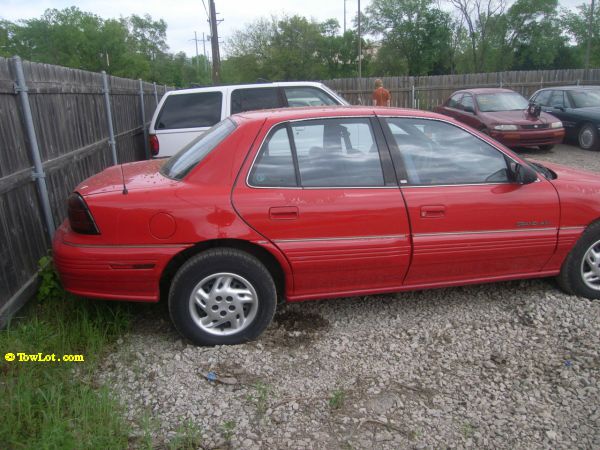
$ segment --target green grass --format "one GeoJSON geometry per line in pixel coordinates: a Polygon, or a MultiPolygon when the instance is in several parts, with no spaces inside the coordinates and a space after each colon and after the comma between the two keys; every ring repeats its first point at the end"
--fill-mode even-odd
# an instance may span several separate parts
{"type": "Polygon", "coordinates": [[[37,298],[30,303],[6,329],[0,331],[0,439],[0,447],[14,449],[64,449],[127,448],[129,429],[123,417],[122,408],[106,388],[94,385],[92,376],[100,360],[111,348],[111,344],[128,329],[132,308],[127,304],[94,301],[76,298],[62,291],[47,257],[41,260],[42,282],[37,298]],[[65,354],[82,354],[85,362],[6,362],[4,356],[7,352],[33,354],[56,354],[57,359],[65,354]]]}

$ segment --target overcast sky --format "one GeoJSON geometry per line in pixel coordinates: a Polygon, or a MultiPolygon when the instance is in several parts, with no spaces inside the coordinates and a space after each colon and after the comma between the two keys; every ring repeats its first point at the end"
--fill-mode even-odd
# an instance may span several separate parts
{"type": "MultiPolygon", "coordinates": [[[[62,9],[76,4],[81,10],[94,13],[105,19],[136,14],[140,15],[149,14],[156,20],[163,18],[167,23],[167,41],[171,52],[185,51],[189,57],[195,54],[194,31],[198,32],[200,40],[203,32],[208,36],[209,30],[206,14],[202,0],[117,0],[51,0],[0,0],[0,18],[15,21],[22,19],[40,17],[47,8],[62,9]]],[[[344,15],[344,0],[215,0],[218,17],[224,21],[219,25],[219,35],[225,42],[234,29],[241,29],[247,24],[261,17],[265,17],[297,14],[321,21],[330,18],[336,18],[342,27],[344,15]]],[[[351,18],[357,9],[357,0],[346,0],[347,22],[350,28],[351,18]]],[[[561,6],[573,9],[585,0],[559,0],[561,6]]],[[[369,0],[361,0],[362,10],[369,4],[369,0]]],[[[199,42],[199,51],[202,55],[202,42],[199,42]]],[[[203,0],[207,8],[209,0],[203,0]]],[[[207,42],[207,54],[211,48],[207,42]]]]}

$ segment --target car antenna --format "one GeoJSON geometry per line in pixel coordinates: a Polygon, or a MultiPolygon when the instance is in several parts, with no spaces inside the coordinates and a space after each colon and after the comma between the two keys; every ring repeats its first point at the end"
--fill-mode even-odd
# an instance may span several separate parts
{"type": "Polygon", "coordinates": [[[123,195],[127,195],[128,193],[128,189],[127,191],[125,180],[123,168],[123,164],[121,164],[121,169],[122,181],[123,189],[122,193],[123,195]]]}

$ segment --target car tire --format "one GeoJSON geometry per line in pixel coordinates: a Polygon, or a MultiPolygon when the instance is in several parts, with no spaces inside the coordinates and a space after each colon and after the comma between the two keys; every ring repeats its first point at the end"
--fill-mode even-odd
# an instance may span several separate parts
{"type": "Polygon", "coordinates": [[[206,251],[191,258],[177,271],[170,288],[168,302],[170,315],[176,329],[185,337],[197,345],[235,345],[255,339],[264,331],[271,322],[276,309],[277,297],[275,285],[272,276],[262,263],[252,255],[235,249],[221,248],[206,251]]]}
{"type": "Polygon", "coordinates": [[[549,151],[553,149],[554,147],[554,145],[540,145],[539,148],[542,151],[549,151]]]}
{"type": "Polygon", "coordinates": [[[578,143],[579,147],[585,150],[598,150],[600,142],[599,141],[598,132],[595,126],[590,123],[586,123],[581,126],[578,133],[578,143]]]}
{"type": "Polygon", "coordinates": [[[560,274],[557,279],[559,285],[565,292],[592,299],[596,299],[600,298],[600,222],[596,222],[589,226],[579,239],[563,263],[560,274]]]}

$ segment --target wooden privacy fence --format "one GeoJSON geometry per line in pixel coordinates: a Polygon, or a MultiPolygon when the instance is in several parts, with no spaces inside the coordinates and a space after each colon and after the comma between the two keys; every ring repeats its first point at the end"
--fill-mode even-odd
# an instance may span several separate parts
{"type": "MultiPolygon", "coordinates": [[[[417,77],[408,76],[398,77],[381,77],[384,85],[390,92],[392,97],[391,106],[432,110],[448,98],[454,91],[466,88],[489,87],[502,87],[512,89],[519,92],[527,98],[537,90],[543,87],[559,86],[579,84],[600,84],[600,69],[591,69],[587,71],[583,69],[562,70],[518,71],[472,74],[448,75],[417,77]]],[[[370,105],[376,78],[348,78],[321,81],[326,85],[341,94],[352,104],[359,104],[370,105]]]]}
{"type": "Polygon", "coordinates": [[[146,129],[158,102],[167,88],[150,83],[79,70],[22,61],[17,57],[9,59],[0,58],[0,328],[4,325],[10,316],[35,290],[38,259],[45,254],[51,243],[50,236],[66,215],[66,197],[79,182],[113,164],[144,159],[148,157],[146,129]]]}

